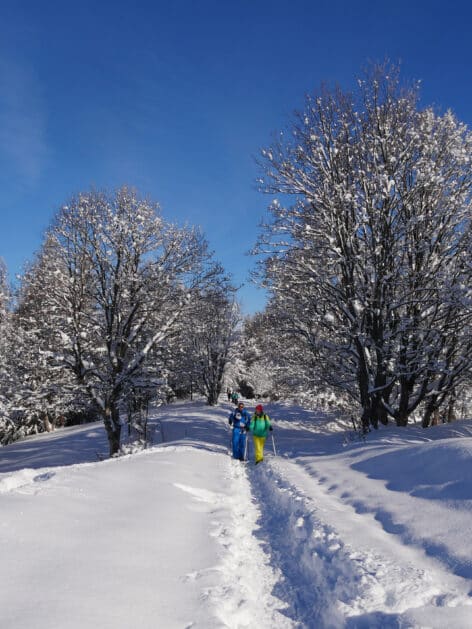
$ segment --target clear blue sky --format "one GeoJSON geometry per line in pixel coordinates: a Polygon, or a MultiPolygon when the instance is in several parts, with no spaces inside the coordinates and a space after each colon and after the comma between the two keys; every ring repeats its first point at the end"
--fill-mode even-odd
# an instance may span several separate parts
{"type": "Polygon", "coordinates": [[[0,252],[13,276],[40,246],[42,235],[58,207],[79,191],[96,188],[112,190],[127,183],[160,203],[167,220],[201,226],[218,258],[238,283],[245,283],[240,295],[246,313],[263,308],[264,294],[251,286],[247,276],[255,261],[245,254],[253,245],[269,199],[256,191],[254,182],[258,173],[253,159],[261,147],[269,144],[273,133],[285,126],[293,110],[303,106],[304,95],[315,90],[323,80],[349,89],[368,60],[401,62],[403,78],[423,80],[423,103],[452,109],[462,121],[472,124],[472,9],[466,0],[331,1],[317,0],[157,0],[126,2],[119,0],[29,0],[2,0],[0,7],[0,252]]]}

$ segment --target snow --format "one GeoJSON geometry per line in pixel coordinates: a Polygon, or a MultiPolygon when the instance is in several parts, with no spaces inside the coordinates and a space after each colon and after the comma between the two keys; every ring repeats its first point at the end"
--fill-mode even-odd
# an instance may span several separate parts
{"type": "Polygon", "coordinates": [[[209,408],[199,401],[162,406],[151,415],[155,446],[114,459],[104,459],[108,447],[102,424],[89,424],[31,437],[0,449],[0,625],[2,629],[165,628],[367,628],[409,627],[458,629],[472,626],[472,550],[470,545],[472,498],[472,420],[426,429],[383,427],[360,440],[330,423],[326,417],[292,405],[268,404],[265,409],[273,420],[278,457],[273,455],[271,440],[266,443],[266,458],[260,466],[229,458],[228,404],[209,408]]]}

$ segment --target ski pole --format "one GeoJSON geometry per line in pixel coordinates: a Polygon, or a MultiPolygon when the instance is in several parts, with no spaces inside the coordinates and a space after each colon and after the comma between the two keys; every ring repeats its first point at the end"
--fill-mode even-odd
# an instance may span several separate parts
{"type": "Polygon", "coordinates": [[[248,435],[246,432],[245,439],[244,456],[244,460],[247,461],[248,459],[248,435]]]}
{"type": "Polygon", "coordinates": [[[272,432],[271,431],[271,436],[273,449],[274,455],[275,456],[277,455],[276,450],[274,436],[272,432]]]}

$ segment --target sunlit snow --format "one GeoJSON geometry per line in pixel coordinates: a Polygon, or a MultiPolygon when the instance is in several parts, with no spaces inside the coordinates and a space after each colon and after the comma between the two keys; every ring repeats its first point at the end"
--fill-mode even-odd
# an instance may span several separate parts
{"type": "Polygon", "coordinates": [[[0,449],[0,626],[4,629],[112,629],[259,628],[356,628],[417,627],[466,629],[472,621],[472,552],[470,543],[472,498],[472,420],[427,429],[383,427],[361,439],[347,430],[336,429],[327,417],[291,405],[269,404],[264,407],[273,420],[276,457],[269,438],[263,464],[243,463],[229,458],[228,404],[211,408],[198,401],[166,406],[152,413],[153,445],[147,450],[109,460],[103,426],[98,423],[58,430],[54,433],[31,437],[0,449]]]}

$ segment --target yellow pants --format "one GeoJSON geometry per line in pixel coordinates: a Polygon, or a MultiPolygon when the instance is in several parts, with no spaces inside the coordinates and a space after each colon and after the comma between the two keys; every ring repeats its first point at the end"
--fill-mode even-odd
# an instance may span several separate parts
{"type": "Polygon", "coordinates": [[[266,438],[267,437],[260,437],[253,435],[253,439],[255,452],[255,462],[257,463],[263,461],[263,451],[266,438]]]}

